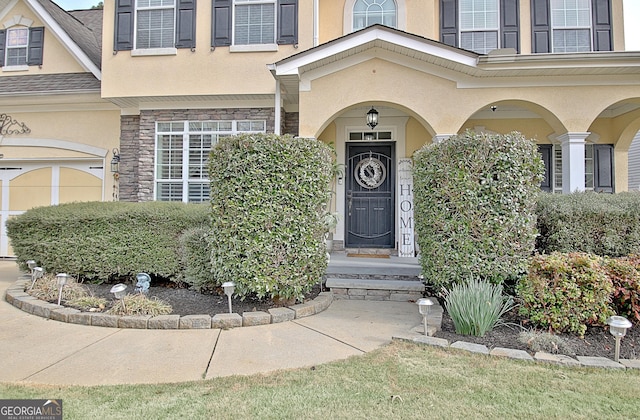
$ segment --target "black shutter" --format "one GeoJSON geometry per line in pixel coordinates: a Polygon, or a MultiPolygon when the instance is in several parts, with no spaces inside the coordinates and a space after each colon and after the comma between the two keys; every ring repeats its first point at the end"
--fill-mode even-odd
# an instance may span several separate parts
{"type": "Polygon", "coordinates": [[[288,44],[297,44],[298,40],[298,9],[297,0],[279,0],[278,3],[277,16],[278,26],[277,35],[278,33],[277,43],[281,45],[288,44]]]}
{"type": "Polygon", "coordinates": [[[458,47],[458,0],[440,0],[440,34],[441,42],[447,45],[458,47]]]}
{"type": "Polygon", "coordinates": [[[610,0],[592,0],[593,38],[593,47],[594,51],[612,51],[611,19],[610,0]]]}
{"type": "Polygon", "coordinates": [[[552,160],[553,146],[550,144],[543,144],[538,146],[538,150],[541,155],[544,165],[544,178],[541,183],[540,187],[542,191],[548,192],[552,192],[553,183],[552,176],[552,160]]]}
{"type": "Polygon", "coordinates": [[[501,48],[514,48],[518,53],[520,52],[519,35],[519,0],[502,0],[501,3],[501,48]]]}
{"type": "Polygon", "coordinates": [[[550,20],[550,13],[549,0],[531,0],[532,32],[532,53],[547,53],[551,52],[551,40],[550,33],[551,29],[550,20]]]}
{"type": "Polygon", "coordinates": [[[116,0],[115,32],[114,41],[114,51],[133,50],[134,23],[134,0],[116,0]]]}
{"type": "Polygon", "coordinates": [[[28,55],[27,65],[42,65],[43,61],[44,30],[44,27],[35,27],[29,29],[29,35],[28,55]]]}
{"type": "Polygon", "coordinates": [[[5,63],[5,51],[6,35],[6,31],[4,30],[0,30],[0,67],[3,67],[5,63]]]}
{"type": "Polygon", "coordinates": [[[176,48],[195,48],[196,24],[196,0],[179,0],[177,7],[176,32],[176,48]]]}
{"type": "Polygon", "coordinates": [[[613,193],[615,189],[614,182],[614,146],[611,144],[598,144],[593,146],[594,160],[594,190],[597,192],[613,193]]]}
{"type": "Polygon", "coordinates": [[[212,46],[230,46],[232,39],[232,0],[214,0],[212,10],[213,15],[212,18],[212,46]]]}

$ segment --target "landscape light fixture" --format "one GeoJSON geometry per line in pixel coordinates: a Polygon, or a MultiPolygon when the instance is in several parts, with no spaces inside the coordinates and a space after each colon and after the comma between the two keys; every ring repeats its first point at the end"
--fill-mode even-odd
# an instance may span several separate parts
{"type": "Polygon", "coordinates": [[[423,318],[424,330],[424,335],[428,337],[427,318],[430,307],[435,304],[432,299],[426,298],[421,298],[416,301],[419,311],[423,318]]]}
{"type": "Polygon", "coordinates": [[[30,291],[34,286],[37,280],[42,277],[44,273],[44,269],[41,267],[34,267],[33,271],[32,272],[32,282],[30,287],[30,291]]]}
{"type": "Polygon", "coordinates": [[[235,284],[232,282],[226,282],[222,284],[222,286],[226,295],[227,295],[228,299],[229,313],[232,313],[232,303],[231,298],[233,293],[235,289],[235,284]]]}
{"type": "Polygon", "coordinates": [[[615,337],[616,341],[614,361],[619,363],[620,342],[621,338],[625,336],[627,330],[633,325],[630,321],[624,317],[620,316],[611,316],[606,322],[610,327],[610,333],[615,337]]]}
{"type": "Polygon", "coordinates": [[[378,111],[373,107],[367,112],[366,117],[367,125],[372,129],[374,129],[378,124],[378,111]]]}
{"type": "Polygon", "coordinates": [[[68,274],[64,273],[58,273],[56,277],[58,288],[59,289],[58,304],[59,305],[61,304],[61,300],[63,288],[66,283],[67,285],[67,282],[70,276],[68,274]]]}
{"type": "Polygon", "coordinates": [[[33,271],[33,270],[37,265],[36,261],[34,260],[27,260],[26,263],[29,269],[33,271]]]}
{"type": "Polygon", "coordinates": [[[116,299],[121,300],[122,304],[124,310],[126,310],[125,303],[123,299],[126,295],[126,291],[127,287],[125,284],[120,283],[115,285],[110,289],[111,294],[112,293],[113,293],[116,299]]]}

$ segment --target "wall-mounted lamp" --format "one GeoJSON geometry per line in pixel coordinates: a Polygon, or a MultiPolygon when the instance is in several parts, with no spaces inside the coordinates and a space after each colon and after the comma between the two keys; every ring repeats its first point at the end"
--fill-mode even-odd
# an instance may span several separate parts
{"type": "Polygon", "coordinates": [[[378,111],[373,107],[367,112],[366,117],[367,125],[372,129],[374,129],[378,124],[378,111]]]}
{"type": "Polygon", "coordinates": [[[111,161],[111,171],[114,175],[119,173],[119,165],[120,159],[119,150],[115,147],[112,152],[113,153],[113,157],[111,161]]]}

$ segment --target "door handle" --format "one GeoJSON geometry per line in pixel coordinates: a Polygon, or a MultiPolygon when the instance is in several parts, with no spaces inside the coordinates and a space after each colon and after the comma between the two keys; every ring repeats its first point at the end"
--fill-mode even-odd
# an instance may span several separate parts
{"type": "Polygon", "coordinates": [[[346,196],[347,194],[348,210],[348,215],[351,216],[352,212],[352,204],[353,192],[350,190],[348,190],[346,196]]]}

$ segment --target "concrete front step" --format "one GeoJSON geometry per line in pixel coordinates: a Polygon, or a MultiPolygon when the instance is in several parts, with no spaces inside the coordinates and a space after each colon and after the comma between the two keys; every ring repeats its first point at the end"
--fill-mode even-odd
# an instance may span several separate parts
{"type": "Polygon", "coordinates": [[[369,300],[392,301],[414,301],[422,297],[425,287],[423,283],[419,281],[404,280],[384,279],[372,280],[374,279],[348,278],[328,278],[326,281],[326,287],[330,289],[336,299],[369,300]]]}

